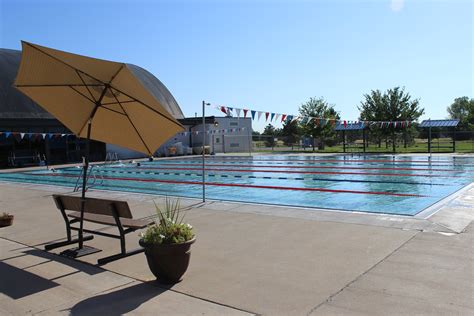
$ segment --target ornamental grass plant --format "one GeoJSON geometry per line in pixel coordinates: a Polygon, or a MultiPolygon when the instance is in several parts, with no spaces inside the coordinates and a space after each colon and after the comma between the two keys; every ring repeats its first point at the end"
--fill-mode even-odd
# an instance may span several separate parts
{"type": "Polygon", "coordinates": [[[172,200],[167,197],[163,207],[158,206],[155,202],[156,216],[155,223],[147,228],[145,232],[141,236],[142,240],[147,244],[178,244],[186,242],[194,238],[193,227],[189,224],[184,222],[185,213],[180,210],[180,203],[179,199],[172,200]]]}

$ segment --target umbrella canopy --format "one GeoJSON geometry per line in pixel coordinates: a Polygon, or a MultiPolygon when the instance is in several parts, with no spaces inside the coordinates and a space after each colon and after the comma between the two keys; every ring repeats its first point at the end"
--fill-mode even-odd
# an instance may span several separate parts
{"type": "Polygon", "coordinates": [[[167,140],[178,132],[183,130],[182,126],[141,83],[127,64],[92,58],[57,50],[22,41],[22,59],[15,83],[17,88],[53,115],[75,134],[80,137],[87,137],[88,123],[91,123],[90,138],[96,140],[125,147],[151,155],[167,140]]]}

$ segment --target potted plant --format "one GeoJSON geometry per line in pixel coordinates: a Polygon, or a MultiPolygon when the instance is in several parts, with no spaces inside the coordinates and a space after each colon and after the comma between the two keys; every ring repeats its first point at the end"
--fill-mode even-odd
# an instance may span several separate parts
{"type": "Polygon", "coordinates": [[[11,214],[4,212],[1,214],[0,215],[0,227],[2,227],[11,226],[13,222],[14,216],[11,214]]]}
{"type": "Polygon", "coordinates": [[[166,197],[164,208],[160,208],[155,204],[157,216],[154,224],[148,227],[145,232],[141,234],[141,238],[138,243],[144,248],[148,264],[151,271],[160,282],[169,284],[179,282],[187,269],[189,264],[191,252],[190,248],[195,241],[195,237],[191,225],[183,222],[184,217],[181,213],[179,200],[172,201],[166,197]]]}

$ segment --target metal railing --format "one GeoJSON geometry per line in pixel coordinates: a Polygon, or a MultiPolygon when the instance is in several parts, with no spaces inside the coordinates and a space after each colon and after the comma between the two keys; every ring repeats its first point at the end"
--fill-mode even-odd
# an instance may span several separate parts
{"type": "Polygon", "coordinates": [[[104,159],[104,164],[110,164],[118,162],[119,160],[117,152],[107,152],[105,160],[104,159]]]}
{"type": "MultiPolygon", "coordinates": [[[[96,165],[91,165],[88,170],[88,173],[86,179],[86,187],[85,191],[86,191],[90,188],[97,185],[102,185],[104,181],[104,178],[100,171],[100,167],[96,165]]],[[[74,188],[74,192],[79,192],[82,188],[82,182],[84,169],[82,167],[78,177],[74,188]]]]}

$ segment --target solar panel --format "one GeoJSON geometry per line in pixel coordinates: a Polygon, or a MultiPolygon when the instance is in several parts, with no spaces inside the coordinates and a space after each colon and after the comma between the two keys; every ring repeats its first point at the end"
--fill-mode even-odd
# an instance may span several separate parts
{"type": "Polygon", "coordinates": [[[453,120],[426,120],[422,121],[419,127],[425,128],[434,127],[455,127],[459,124],[459,120],[455,119],[453,120]]]}
{"type": "Polygon", "coordinates": [[[358,122],[360,123],[354,123],[346,124],[346,126],[343,125],[345,124],[337,124],[334,130],[337,131],[344,131],[353,130],[351,131],[358,130],[362,130],[365,128],[365,124],[362,122],[358,122]]]}

